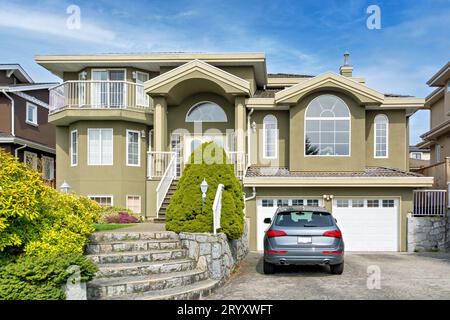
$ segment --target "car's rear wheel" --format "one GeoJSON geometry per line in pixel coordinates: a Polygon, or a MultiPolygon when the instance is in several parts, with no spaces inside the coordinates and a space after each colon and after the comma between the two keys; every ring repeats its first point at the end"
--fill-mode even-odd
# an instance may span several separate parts
{"type": "Polygon", "coordinates": [[[275,265],[267,262],[265,261],[264,260],[263,269],[264,274],[271,274],[275,273],[275,265]]]}
{"type": "Polygon", "coordinates": [[[334,274],[338,275],[342,274],[344,269],[344,263],[339,263],[341,264],[331,265],[330,264],[330,268],[331,274],[334,274]]]}

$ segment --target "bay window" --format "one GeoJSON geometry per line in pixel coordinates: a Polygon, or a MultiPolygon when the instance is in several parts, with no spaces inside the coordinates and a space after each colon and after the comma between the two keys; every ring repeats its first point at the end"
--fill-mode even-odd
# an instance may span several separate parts
{"type": "Polygon", "coordinates": [[[88,165],[113,165],[113,129],[94,129],[90,128],[88,131],[88,165]]]}

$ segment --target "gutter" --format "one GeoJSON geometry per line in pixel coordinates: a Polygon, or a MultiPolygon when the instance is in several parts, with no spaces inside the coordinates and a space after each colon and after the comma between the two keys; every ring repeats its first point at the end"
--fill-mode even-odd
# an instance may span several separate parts
{"type": "Polygon", "coordinates": [[[253,115],[254,109],[255,108],[252,108],[247,116],[247,168],[250,167],[251,163],[251,133],[250,120],[252,113],[253,115]]]}
{"type": "Polygon", "coordinates": [[[2,89],[3,94],[11,101],[11,135],[14,136],[15,136],[15,128],[14,121],[15,107],[14,100],[11,96],[6,93],[5,89],[2,89]]]}
{"type": "Polygon", "coordinates": [[[252,195],[249,197],[244,197],[244,200],[245,202],[253,199],[256,198],[256,187],[252,187],[252,195]]]}

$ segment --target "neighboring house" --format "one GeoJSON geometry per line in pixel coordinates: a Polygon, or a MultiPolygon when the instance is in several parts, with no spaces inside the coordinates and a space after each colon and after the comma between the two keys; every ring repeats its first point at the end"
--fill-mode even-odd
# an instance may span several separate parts
{"type": "Polygon", "coordinates": [[[410,146],[409,148],[409,152],[410,156],[409,161],[410,170],[414,172],[415,172],[421,169],[430,165],[430,149],[424,148],[419,148],[416,146],[410,146]]]}
{"type": "Polygon", "coordinates": [[[48,123],[48,118],[49,108],[48,104],[49,98],[49,88],[56,85],[58,83],[35,83],[19,64],[0,64],[0,147],[17,157],[24,162],[30,167],[42,173],[43,180],[50,186],[55,187],[55,128],[53,124],[48,123]]]}
{"type": "Polygon", "coordinates": [[[50,122],[56,126],[57,174],[58,185],[66,180],[75,192],[86,195],[104,205],[121,205],[143,214],[148,219],[162,220],[174,186],[191,152],[203,142],[214,141],[224,146],[246,193],[246,216],[250,222],[250,248],[261,250],[265,227],[264,218],[273,216],[277,206],[296,205],[321,205],[332,211],[344,233],[347,250],[406,251],[407,242],[407,214],[413,210],[413,189],[432,186],[434,179],[409,172],[409,117],[425,103],[424,99],[381,93],[365,85],[365,79],[352,76],[353,68],[345,61],[338,74],[330,72],[315,76],[267,73],[265,55],[260,53],[222,53],[218,54],[162,53],[158,54],[125,54],[37,56],[36,62],[64,80],[63,84],[50,90],[50,122]]]}
{"type": "Polygon", "coordinates": [[[426,97],[425,108],[430,110],[430,130],[421,136],[423,141],[416,146],[419,148],[430,148],[430,166],[420,171],[422,173],[436,177],[435,178],[434,188],[447,189],[447,183],[450,182],[450,61],[434,75],[428,80],[427,85],[437,88],[431,94],[426,97]]]}

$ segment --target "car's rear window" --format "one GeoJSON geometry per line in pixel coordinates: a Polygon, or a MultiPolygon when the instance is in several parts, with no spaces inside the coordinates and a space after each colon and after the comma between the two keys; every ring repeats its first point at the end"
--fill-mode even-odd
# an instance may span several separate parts
{"type": "Polygon", "coordinates": [[[333,225],[333,219],[331,215],[327,212],[305,211],[290,211],[288,212],[281,212],[277,214],[275,221],[275,226],[286,226],[309,227],[328,227],[333,225]]]}

